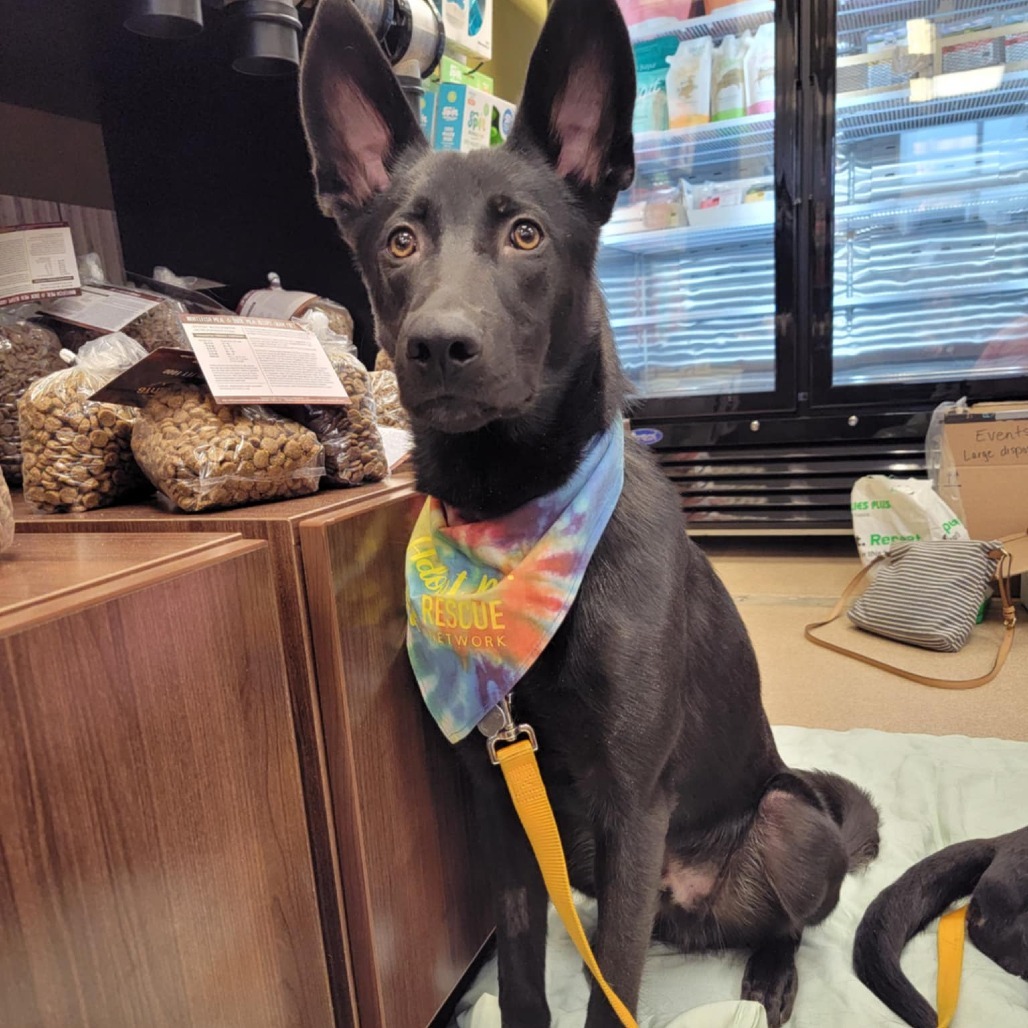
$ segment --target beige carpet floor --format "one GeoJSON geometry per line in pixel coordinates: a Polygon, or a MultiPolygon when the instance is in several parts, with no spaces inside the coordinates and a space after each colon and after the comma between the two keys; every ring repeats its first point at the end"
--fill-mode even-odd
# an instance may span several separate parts
{"type": "MultiPolygon", "coordinates": [[[[838,729],[873,728],[888,731],[1028,740],[1028,611],[1018,604],[1019,620],[1013,648],[1004,669],[993,682],[974,690],[956,691],[931,688],[913,683],[811,644],[803,637],[804,624],[826,618],[833,603],[860,566],[852,540],[841,538],[789,538],[743,539],[697,538],[738,605],[750,633],[761,667],[765,708],[772,724],[838,729]]],[[[976,677],[989,669],[1002,628],[995,601],[987,623],[975,629],[967,646],[959,654],[938,654],[874,638],[841,621],[821,631],[826,637],[867,654],[937,678],[976,677]]]]}

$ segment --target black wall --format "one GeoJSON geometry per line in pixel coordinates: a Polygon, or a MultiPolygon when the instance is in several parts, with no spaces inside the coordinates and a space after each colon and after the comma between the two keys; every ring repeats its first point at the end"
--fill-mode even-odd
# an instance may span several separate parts
{"type": "Polygon", "coordinates": [[[5,26],[2,57],[18,54],[0,76],[0,99],[101,121],[127,269],[149,274],[155,265],[166,265],[178,274],[203,276],[229,284],[219,297],[232,306],[246,290],[265,286],[268,271],[278,271],[284,286],[329,296],[347,305],[354,314],[362,357],[374,351],[366,296],[345,248],[315,205],[306,149],[298,114],[296,77],[263,80],[232,71],[231,18],[223,12],[204,6],[205,31],[186,41],[154,40],[132,34],[120,27],[125,5],[98,0],[57,0],[28,4],[1,0],[0,14],[5,26]],[[74,67],[54,80],[53,67],[67,53],[75,53],[74,67]]]}

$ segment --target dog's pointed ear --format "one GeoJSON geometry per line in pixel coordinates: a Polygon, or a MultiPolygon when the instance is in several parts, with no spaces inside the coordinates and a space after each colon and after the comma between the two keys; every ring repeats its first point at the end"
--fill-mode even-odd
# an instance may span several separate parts
{"type": "Polygon", "coordinates": [[[514,149],[540,149],[559,173],[574,185],[590,209],[605,222],[619,192],[631,185],[635,168],[632,121],[636,92],[634,58],[627,28],[615,0],[555,0],[530,63],[526,84],[509,145],[514,149]]]}
{"type": "Polygon", "coordinates": [[[300,76],[301,113],[313,165],[313,170],[319,202],[327,214],[338,214],[362,207],[388,186],[390,174],[400,154],[411,145],[427,145],[416,118],[382,50],[356,7],[348,0],[321,0],[307,36],[300,76]]]}

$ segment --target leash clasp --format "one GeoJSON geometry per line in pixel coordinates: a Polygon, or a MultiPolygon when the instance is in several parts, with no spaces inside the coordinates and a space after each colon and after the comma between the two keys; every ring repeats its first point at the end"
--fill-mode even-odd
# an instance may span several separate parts
{"type": "Polygon", "coordinates": [[[513,743],[521,736],[527,737],[534,753],[538,751],[538,742],[533,728],[527,724],[515,724],[511,713],[509,697],[505,697],[497,706],[490,710],[477,726],[480,732],[487,737],[487,748],[491,763],[498,766],[497,747],[499,743],[508,744],[513,743]]]}

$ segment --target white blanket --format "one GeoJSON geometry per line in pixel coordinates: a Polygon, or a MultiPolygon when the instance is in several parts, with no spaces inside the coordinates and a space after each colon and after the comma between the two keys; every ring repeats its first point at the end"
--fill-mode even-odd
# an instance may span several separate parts
{"type": "MultiPolygon", "coordinates": [[[[838,908],[822,926],[805,932],[798,956],[799,995],[789,1028],[863,1028],[904,1024],[859,983],[851,969],[853,935],[865,908],[882,889],[922,858],[956,841],[1004,833],[1028,825],[1028,742],[896,734],[865,730],[846,732],[783,727],[774,731],[783,757],[790,766],[836,771],[869,790],[882,814],[882,853],[864,874],[847,878],[838,908]]],[[[652,947],[646,966],[638,1017],[640,1028],[758,1028],[765,1024],[762,1008],[737,1002],[746,955],[684,956],[663,946],[652,947]]],[[[953,1028],[1028,1028],[1028,984],[1006,973],[967,944],[960,1002],[953,1028]]],[[[589,991],[578,955],[551,907],[547,953],[547,987],[554,1028],[582,1028],[589,991]]],[[[461,1028],[499,1028],[495,959],[485,966],[458,1007],[455,1024],[461,1028]]],[[[904,971],[935,1006],[935,928],[934,924],[909,944],[903,956],[904,971]]],[[[595,924],[595,905],[580,896],[579,910],[587,931],[595,924]]]]}

